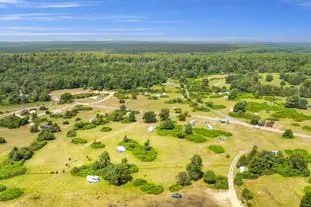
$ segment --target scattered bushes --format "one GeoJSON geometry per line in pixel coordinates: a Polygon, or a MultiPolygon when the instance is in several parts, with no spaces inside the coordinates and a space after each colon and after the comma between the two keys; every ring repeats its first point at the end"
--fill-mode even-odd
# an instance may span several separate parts
{"type": "Polygon", "coordinates": [[[218,176],[213,172],[215,171],[210,170],[206,172],[203,177],[203,181],[208,184],[211,188],[220,190],[224,190],[229,188],[228,183],[228,178],[226,176],[222,176],[218,175],[218,176]]]}
{"type": "Polygon", "coordinates": [[[242,118],[250,120],[258,118],[259,119],[261,118],[251,113],[249,113],[240,111],[238,112],[231,112],[230,111],[229,116],[236,118],[242,118]]]}
{"type": "Polygon", "coordinates": [[[32,143],[29,147],[32,151],[37,151],[43,148],[47,143],[47,141],[40,141],[36,140],[36,141],[32,143]]]}
{"type": "Polygon", "coordinates": [[[54,134],[50,131],[45,129],[46,130],[43,130],[39,133],[38,138],[39,141],[50,140],[54,140],[55,138],[54,134]]]}
{"type": "Polygon", "coordinates": [[[100,149],[105,147],[105,143],[104,145],[103,143],[94,141],[91,145],[91,148],[96,149],[100,149]]]}
{"type": "Polygon", "coordinates": [[[87,143],[87,140],[80,138],[73,138],[72,141],[72,143],[77,144],[83,144],[87,143]]]}
{"type": "Polygon", "coordinates": [[[218,154],[224,153],[225,152],[224,148],[219,145],[210,145],[208,148],[214,152],[218,154]]]}
{"type": "Polygon", "coordinates": [[[0,137],[0,144],[4,144],[8,142],[4,139],[6,138],[0,137]]]}
{"type": "Polygon", "coordinates": [[[198,134],[191,134],[186,136],[186,140],[188,140],[192,142],[199,143],[203,143],[207,141],[208,140],[204,137],[198,134]]]}
{"type": "Polygon", "coordinates": [[[183,186],[179,185],[180,184],[176,184],[171,186],[170,185],[169,190],[172,192],[177,192],[182,189],[183,186]]]}
{"type": "Polygon", "coordinates": [[[24,160],[20,160],[22,161],[13,162],[15,161],[7,161],[1,164],[0,167],[0,180],[5,179],[6,179],[17,176],[22,175],[26,173],[26,168],[22,165],[24,164],[24,160]]]}
{"type": "Polygon", "coordinates": [[[24,193],[23,190],[22,190],[18,188],[7,188],[7,189],[1,192],[0,195],[0,201],[6,201],[15,199],[19,197],[24,193]]]}
{"type": "Polygon", "coordinates": [[[23,147],[19,149],[18,147],[13,147],[13,148],[9,154],[9,159],[13,161],[17,161],[30,159],[32,157],[33,153],[33,151],[27,147],[23,147]]]}
{"type": "Polygon", "coordinates": [[[144,146],[141,146],[140,144],[133,140],[129,139],[126,136],[124,139],[119,145],[124,146],[127,150],[132,151],[134,156],[140,160],[144,162],[149,162],[155,160],[157,156],[157,153],[155,149],[150,146],[150,144],[149,140],[146,142],[145,142],[144,146]]]}
{"type": "Polygon", "coordinates": [[[0,127],[2,127],[10,129],[19,128],[20,126],[24,126],[24,125],[28,124],[29,118],[30,117],[21,118],[17,116],[13,115],[9,115],[11,116],[7,116],[1,119],[0,120],[0,127]]]}
{"type": "Polygon", "coordinates": [[[302,113],[297,112],[295,109],[283,109],[280,111],[276,112],[273,114],[271,115],[274,117],[282,119],[280,118],[282,118],[286,119],[284,118],[289,118],[294,120],[298,122],[306,121],[307,120],[311,120],[311,116],[308,116],[302,113]]]}
{"type": "Polygon", "coordinates": [[[107,132],[112,131],[112,128],[106,126],[102,128],[101,131],[103,132],[107,132]]]}

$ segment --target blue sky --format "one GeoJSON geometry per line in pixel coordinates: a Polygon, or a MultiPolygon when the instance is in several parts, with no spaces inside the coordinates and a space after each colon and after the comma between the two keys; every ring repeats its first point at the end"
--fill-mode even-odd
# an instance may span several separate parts
{"type": "Polygon", "coordinates": [[[62,0],[0,0],[0,41],[57,41],[80,40],[147,40],[190,41],[235,42],[311,42],[311,0],[93,0],[62,0]]]}

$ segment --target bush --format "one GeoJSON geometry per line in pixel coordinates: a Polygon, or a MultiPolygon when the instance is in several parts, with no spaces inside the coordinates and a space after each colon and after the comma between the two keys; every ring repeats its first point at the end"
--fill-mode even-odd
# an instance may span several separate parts
{"type": "Polygon", "coordinates": [[[307,186],[304,188],[304,192],[307,193],[311,193],[311,186],[307,186]]]}
{"type": "Polygon", "coordinates": [[[143,179],[138,179],[134,180],[134,185],[137,187],[141,186],[147,183],[147,181],[143,179]]]}
{"type": "Polygon", "coordinates": [[[40,132],[38,136],[38,140],[40,141],[49,140],[54,140],[55,138],[54,134],[48,130],[44,130],[40,132]]]}
{"type": "Polygon", "coordinates": [[[234,184],[238,186],[242,186],[244,182],[243,181],[243,176],[241,174],[237,174],[234,179],[234,184]]]}
{"type": "Polygon", "coordinates": [[[136,173],[140,170],[139,169],[137,165],[133,164],[129,164],[128,167],[129,165],[129,170],[131,174],[136,173]]]}
{"type": "Polygon", "coordinates": [[[4,191],[5,189],[6,191],[6,186],[1,184],[0,185],[0,192],[4,191]]]}
{"type": "Polygon", "coordinates": [[[11,116],[7,116],[1,119],[0,120],[0,127],[9,128],[9,129],[20,128],[18,127],[23,126],[27,124],[28,124],[29,117],[24,118],[20,118],[20,117],[13,115],[9,115],[11,116]]]}
{"type": "Polygon", "coordinates": [[[190,134],[192,135],[186,135],[186,139],[193,142],[198,143],[203,143],[207,141],[208,140],[204,137],[200,135],[194,134],[190,134]]]}
{"type": "Polygon", "coordinates": [[[242,197],[247,201],[252,200],[254,198],[252,192],[251,194],[251,190],[250,192],[249,190],[245,188],[242,192],[242,197]]]}
{"type": "Polygon", "coordinates": [[[17,188],[9,188],[0,193],[0,201],[4,201],[11,200],[15,199],[19,197],[24,193],[21,189],[17,188]]]}
{"type": "Polygon", "coordinates": [[[65,121],[64,120],[63,125],[69,125],[70,124],[69,121],[65,121]]]}
{"type": "Polygon", "coordinates": [[[72,143],[77,144],[83,144],[87,143],[87,140],[80,138],[74,138],[73,140],[72,138],[72,143]]]}
{"type": "Polygon", "coordinates": [[[150,183],[147,183],[143,185],[140,187],[140,191],[141,189],[142,191],[147,193],[148,194],[152,194],[157,195],[162,193],[163,191],[164,193],[164,189],[163,186],[159,185],[155,185],[150,183]]]}
{"type": "Polygon", "coordinates": [[[170,185],[169,190],[172,192],[177,192],[182,189],[183,186],[179,185],[180,184],[176,184],[171,186],[170,185]]]}
{"type": "Polygon", "coordinates": [[[292,130],[291,129],[287,129],[287,131],[286,129],[282,136],[283,138],[292,139],[294,138],[294,135],[292,130]]]}
{"type": "Polygon", "coordinates": [[[17,176],[22,175],[26,173],[26,168],[22,165],[24,164],[24,160],[20,160],[22,161],[15,162],[11,161],[12,162],[6,162],[1,164],[0,167],[0,180],[5,179],[6,179],[17,176]]]}
{"type": "Polygon", "coordinates": [[[311,177],[308,178],[308,183],[311,183],[311,177]]]}
{"type": "Polygon", "coordinates": [[[303,129],[307,131],[311,131],[311,126],[304,126],[303,129]]]}
{"type": "Polygon", "coordinates": [[[210,145],[208,148],[214,152],[220,154],[220,153],[224,153],[225,152],[224,148],[218,145],[210,145]]]}
{"type": "Polygon", "coordinates": [[[0,144],[3,144],[8,142],[2,137],[0,137],[0,144]]]}
{"type": "Polygon", "coordinates": [[[102,128],[101,131],[103,132],[107,132],[112,131],[112,128],[106,126],[102,128]]]}
{"type": "Polygon", "coordinates": [[[37,151],[43,148],[47,143],[46,141],[38,141],[38,140],[34,142],[28,147],[33,151],[37,151]]]}
{"type": "Polygon", "coordinates": [[[210,130],[202,128],[194,128],[193,131],[194,133],[199,134],[205,137],[209,137],[213,138],[221,136],[232,136],[232,133],[220,130],[210,130]]]}
{"type": "Polygon", "coordinates": [[[203,181],[206,183],[211,184],[215,184],[217,180],[216,173],[215,175],[214,171],[210,170],[206,172],[203,176],[203,181]]]}
{"type": "Polygon", "coordinates": [[[91,148],[96,149],[100,149],[105,147],[105,143],[104,145],[103,143],[94,141],[91,145],[91,148]]]}
{"type": "Polygon", "coordinates": [[[75,130],[71,130],[67,132],[66,136],[69,137],[76,137],[77,135],[76,131],[75,130]]]}

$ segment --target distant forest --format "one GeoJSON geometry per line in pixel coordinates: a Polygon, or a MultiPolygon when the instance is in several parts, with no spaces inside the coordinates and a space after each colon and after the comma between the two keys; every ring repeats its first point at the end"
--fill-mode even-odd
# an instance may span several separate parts
{"type": "Polygon", "coordinates": [[[311,53],[311,44],[238,44],[196,43],[166,42],[139,42],[123,41],[117,42],[99,41],[89,42],[24,42],[18,43],[0,42],[0,52],[10,53],[19,52],[52,52],[61,51],[65,52],[76,51],[100,52],[111,53],[129,53],[133,54],[153,52],[184,53],[200,53],[229,52],[258,53],[311,53]]]}
{"type": "Polygon", "coordinates": [[[227,82],[231,82],[231,87],[237,89],[241,92],[260,93],[260,95],[273,95],[286,96],[300,93],[301,97],[311,98],[311,54],[255,54],[243,53],[187,54],[154,53],[137,55],[127,54],[82,53],[66,52],[52,52],[50,53],[38,53],[0,54],[0,103],[7,104],[14,104],[38,101],[45,101],[49,98],[48,93],[52,90],[71,88],[111,89],[136,90],[140,88],[147,88],[153,85],[163,83],[169,78],[173,78],[184,82],[188,78],[195,78],[203,76],[207,74],[229,74],[227,82]],[[291,89],[283,86],[261,85],[258,79],[258,73],[263,73],[265,72],[279,72],[282,79],[292,85],[291,89]]]}

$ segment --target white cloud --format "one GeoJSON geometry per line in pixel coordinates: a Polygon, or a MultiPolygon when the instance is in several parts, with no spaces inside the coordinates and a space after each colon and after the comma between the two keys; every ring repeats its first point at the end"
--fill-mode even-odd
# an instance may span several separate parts
{"type": "Polygon", "coordinates": [[[96,6],[98,4],[95,2],[89,2],[85,3],[79,2],[62,2],[58,3],[42,2],[37,2],[22,0],[0,0],[0,6],[1,8],[5,8],[8,5],[13,5],[17,7],[26,8],[43,8],[41,9],[50,8],[67,8],[92,6],[96,6]]]}
{"type": "Polygon", "coordinates": [[[29,13],[27,14],[8,14],[0,15],[0,21],[47,21],[64,20],[71,20],[72,18],[71,16],[55,14],[56,13],[29,13]]]}

